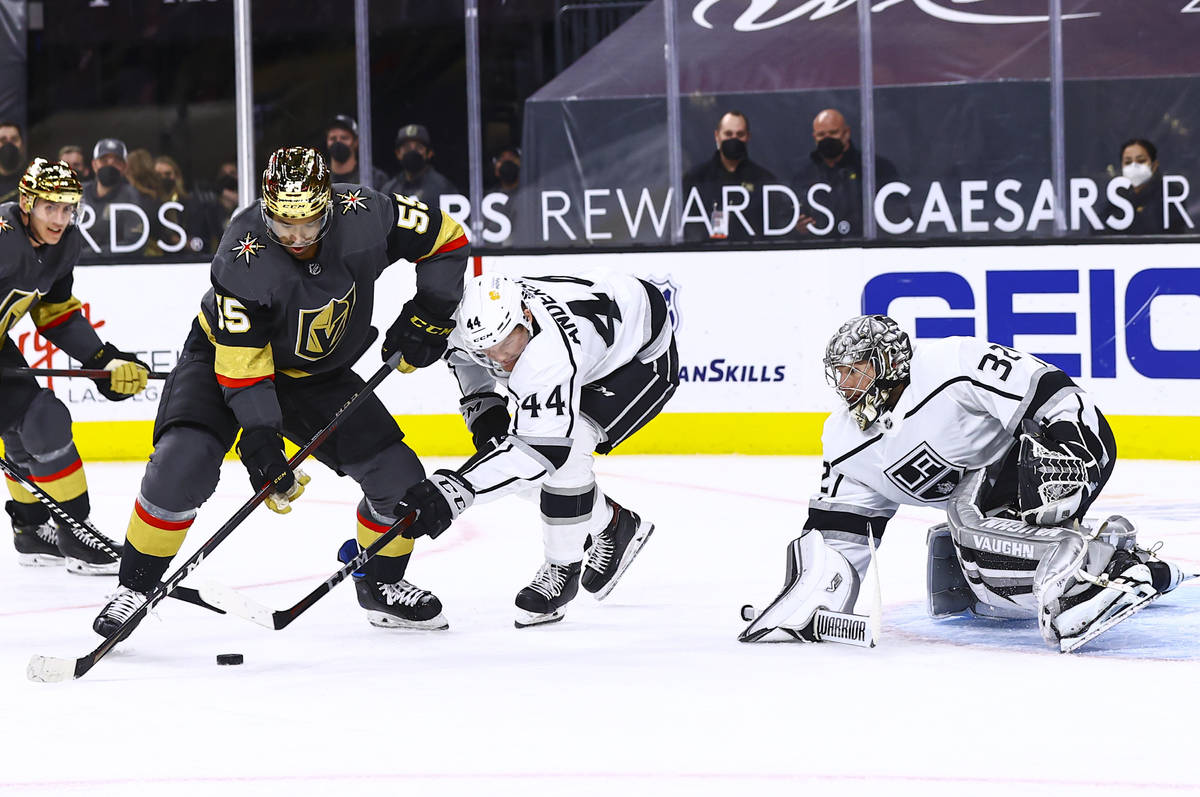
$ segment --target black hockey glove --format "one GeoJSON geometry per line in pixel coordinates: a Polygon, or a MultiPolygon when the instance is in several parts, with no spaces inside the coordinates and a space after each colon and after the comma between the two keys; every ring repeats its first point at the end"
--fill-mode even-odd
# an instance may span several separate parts
{"type": "Polygon", "coordinates": [[[474,490],[463,478],[453,471],[443,469],[434,472],[431,477],[420,482],[410,488],[394,510],[396,518],[402,518],[415,509],[418,513],[416,519],[402,534],[411,540],[421,536],[437,537],[447,529],[455,519],[473,503],[475,496],[474,490]]]}
{"type": "Polygon", "coordinates": [[[1048,526],[1057,525],[1079,515],[1099,487],[1101,468],[1073,423],[1059,422],[1044,428],[1027,418],[1022,423],[1022,431],[1019,437],[1018,474],[1018,505],[1022,519],[1031,524],[1048,526]]]}
{"type": "Polygon", "coordinates": [[[119,401],[127,399],[140,392],[146,387],[150,368],[133,354],[120,351],[110,343],[105,343],[82,363],[85,368],[104,369],[111,373],[110,377],[93,380],[101,394],[110,401],[119,401]]]}
{"type": "Polygon", "coordinates": [[[453,320],[439,317],[427,311],[412,299],[405,303],[399,316],[386,333],[381,351],[382,359],[386,362],[397,352],[401,353],[405,362],[416,368],[426,367],[437,361],[446,352],[448,336],[456,324],[453,320]]]}
{"type": "Polygon", "coordinates": [[[301,496],[310,478],[301,471],[292,471],[284,454],[282,438],[278,431],[268,427],[255,427],[243,430],[237,449],[239,455],[248,472],[252,487],[256,492],[266,485],[271,484],[271,490],[266,500],[268,507],[276,513],[283,514],[290,512],[290,502],[301,496]]]}
{"type": "Polygon", "coordinates": [[[499,441],[508,435],[511,420],[506,408],[506,399],[494,392],[482,392],[463,397],[460,402],[460,411],[471,433],[475,449],[479,451],[493,441],[499,441]]]}

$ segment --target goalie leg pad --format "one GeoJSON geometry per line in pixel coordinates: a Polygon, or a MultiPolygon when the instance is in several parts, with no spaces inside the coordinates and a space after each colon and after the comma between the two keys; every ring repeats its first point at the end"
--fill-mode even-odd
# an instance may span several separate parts
{"type": "Polygon", "coordinates": [[[860,581],[857,571],[841,553],[827,545],[819,531],[810,529],[788,545],[784,587],[774,601],[756,617],[739,636],[739,642],[757,642],[778,627],[803,628],[808,626],[818,608],[825,608],[837,612],[848,612],[853,609],[858,593],[860,581]]]}
{"type": "Polygon", "coordinates": [[[927,580],[928,614],[934,618],[950,616],[970,609],[975,603],[975,597],[959,563],[949,524],[943,523],[930,528],[927,535],[927,580]]]}

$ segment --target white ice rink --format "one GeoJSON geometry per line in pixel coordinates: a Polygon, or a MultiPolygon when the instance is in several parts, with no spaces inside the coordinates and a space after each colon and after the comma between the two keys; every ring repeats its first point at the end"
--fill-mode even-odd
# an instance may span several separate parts
{"type": "MultiPolygon", "coordinates": [[[[29,655],[81,656],[99,644],[90,622],[116,578],[83,578],[55,569],[17,567],[12,546],[0,545],[0,794],[83,795],[615,795],[1128,795],[1200,793],[1200,580],[1190,582],[1072,656],[1045,647],[1033,624],[929,620],[924,613],[924,539],[936,511],[904,509],[888,527],[879,555],[884,612],[882,645],[871,651],[836,645],[738,644],[742,603],[766,604],[782,584],[784,545],[799,532],[820,465],[810,457],[623,457],[600,459],[599,477],[606,492],[656,522],[657,530],[621,584],[603,604],[581,592],[561,624],[516,631],[512,598],[542,563],[537,507],[517,498],[475,507],[437,542],[419,544],[409,576],[439,594],[452,627],[446,632],[400,632],[369,627],[346,582],[288,628],[276,632],[170,600],[80,681],[41,685],[24,679],[29,655]],[[215,655],[243,652],[243,666],[216,666],[215,655]]],[[[193,575],[242,587],[275,607],[289,605],[337,568],[336,549],[352,533],[356,486],[311,463],[313,482],[286,519],[260,509],[193,575]]],[[[1162,555],[1200,571],[1200,463],[1122,462],[1092,514],[1119,512],[1138,522],[1142,543],[1163,539],[1162,555]]],[[[120,539],[141,472],[140,464],[88,464],[96,524],[120,539]]],[[[245,471],[232,461],[183,548],[187,555],[250,495],[245,471]]]]}

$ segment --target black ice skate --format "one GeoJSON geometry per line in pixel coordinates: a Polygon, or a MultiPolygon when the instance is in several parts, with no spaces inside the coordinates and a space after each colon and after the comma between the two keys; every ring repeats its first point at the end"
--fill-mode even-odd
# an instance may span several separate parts
{"type": "MultiPolygon", "coordinates": [[[[93,630],[103,637],[110,638],[118,629],[147,599],[148,595],[124,586],[119,586],[115,592],[110,595],[108,601],[97,616],[93,623],[93,630]]],[[[127,635],[136,625],[136,624],[126,631],[127,635]]]]}
{"type": "Polygon", "coordinates": [[[115,575],[119,572],[121,547],[117,547],[118,556],[114,556],[101,548],[99,543],[90,535],[82,535],[72,527],[61,523],[58,528],[57,539],[58,549],[65,558],[68,572],[83,575],[115,575]]]}
{"type": "Polygon", "coordinates": [[[524,612],[513,622],[517,628],[521,628],[560,621],[565,615],[565,605],[577,595],[582,562],[576,562],[564,565],[546,562],[539,570],[531,584],[520,591],[515,598],[516,606],[524,612]]]}
{"type": "Polygon", "coordinates": [[[588,557],[581,581],[583,588],[594,595],[597,600],[602,600],[612,591],[623,574],[638,554],[653,531],[653,524],[645,522],[635,513],[609,500],[613,510],[613,517],[609,525],[598,534],[588,552],[588,557]]]}
{"type": "Polygon", "coordinates": [[[442,603],[432,592],[420,588],[403,579],[395,583],[376,582],[366,577],[354,577],[359,605],[367,610],[368,620],[373,626],[389,628],[404,628],[424,630],[443,630],[448,628],[448,622],[442,613],[442,603]]]}
{"type": "Polygon", "coordinates": [[[14,545],[18,554],[18,563],[23,566],[61,566],[64,562],[64,557],[57,544],[57,529],[51,520],[37,525],[29,526],[13,525],[14,545]]]}
{"type": "Polygon", "coordinates": [[[1085,582],[1059,599],[1059,611],[1052,621],[1052,626],[1059,637],[1060,652],[1072,652],[1145,607],[1163,594],[1153,586],[1150,568],[1134,553],[1118,549],[1105,571],[1098,577],[1086,577],[1085,582]]]}

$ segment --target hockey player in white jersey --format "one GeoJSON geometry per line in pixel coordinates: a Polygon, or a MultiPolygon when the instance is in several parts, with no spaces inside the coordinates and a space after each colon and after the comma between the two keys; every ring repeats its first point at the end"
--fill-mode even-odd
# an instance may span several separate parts
{"type": "Polygon", "coordinates": [[[916,348],[892,318],[877,315],[851,318],[830,339],[824,358],[827,379],[845,403],[826,422],[822,437],[824,472],[801,536],[788,546],[787,578],[783,591],[740,635],[741,642],[758,642],[777,628],[810,640],[816,609],[851,612],[870,559],[868,534],[877,542],[900,504],[946,508],[948,521],[929,530],[927,579],[930,615],[938,617],[969,611],[981,616],[1037,619],[1045,641],[1065,652],[1076,648],[1178,585],[1184,577],[1178,568],[1137,545],[1133,525],[1118,515],[1098,524],[1082,519],[1113,471],[1117,448],[1109,425],[1089,395],[1060,370],[1035,357],[995,343],[960,337],[923,341],[916,348]]]}
{"type": "Polygon", "coordinates": [[[463,393],[462,412],[479,451],[457,470],[440,470],[411,489],[397,508],[400,517],[414,507],[420,514],[405,536],[440,535],[472,502],[490,500],[539,485],[545,560],[532,582],[517,594],[518,628],[559,620],[581,584],[599,600],[609,594],[652,532],[654,526],[603,494],[593,475],[593,452],[608,453],[658,414],[678,386],[678,357],[665,299],[655,286],[630,276],[611,274],[590,277],[550,276],[512,279],[499,275],[476,277],[466,288],[446,357],[463,393]]]}

